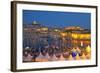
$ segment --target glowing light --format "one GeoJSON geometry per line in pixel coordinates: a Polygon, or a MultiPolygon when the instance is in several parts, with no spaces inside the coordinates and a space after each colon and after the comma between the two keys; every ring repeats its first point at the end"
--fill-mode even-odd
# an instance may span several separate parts
{"type": "Polygon", "coordinates": [[[72,34],[72,38],[77,39],[78,38],[78,34],[72,34]]]}
{"type": "Polygon", "coordinates": [[[81,46],[83,46],[83,42],[81,42],[81,46]]]}
{"type": "Polygon", "coordinates": [[[35,21],[33,21],[33,24],[37,24],[37,22],[35,21]]]}
{"type": "Polygon", "coordinates": [[[64,38],[66,35],[66,33],[61,33],[61,34],[64,38]]]}
{"type": "Polygon", "coordinates": [[[56,29],[53,31],[60,32],[60,30],[56,29]]]}
{"type": "Polygon", "coordinates": [[[70,55],[68,59],[69,60],[73,60],[73,58],[71,54],[70,55]]]}
{"type": "Polygon", "coordinates": [[[47,28],[40,28],[44,31],[47,31],[49,29],[47,28]]]}
{"type": "Polygon", "coordinates": [[[79,54],[77,54],[75,58],[76,60],[80,60],[79,54]]]}
{"type": "Polygon", "coordinates": [[[72,36],[72,38],[77,39],[90,39],[90,34],[83,34],[73,33],[72,36]]]}
{"type": "Polygon", "coordinates": [[[30,49],[28,46],[24,49],[26,50],[30,49]]]}
{"type": "Polygon", "coordinates": [[[83,53],[81,57],[81,59],[86,59],[86,57],[84,53],[83,53]]]}
{"type": "Polygon", "coordinates": [[[41,29],[36,29],[37,31],[41,31],[41,29]]]}
{"type": "Polygon", "coordinates": [[[89,53],[91,52],[91,49],[89,45],[86,47],[86,52],[89,53]]]}

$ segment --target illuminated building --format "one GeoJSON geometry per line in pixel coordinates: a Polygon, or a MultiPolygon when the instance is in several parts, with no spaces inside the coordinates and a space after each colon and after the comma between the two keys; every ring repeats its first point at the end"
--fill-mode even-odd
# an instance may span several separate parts
{"type": "Polygon", "coordinates": [[[60,47],[60,43],[58,42],[62,41],[60,39],[60,34],[59,36],[60,30],[58,29],[52,29],[51,27],[51,29],[44,26],[40,24],[35,21],[33,23],[28,25],[24,25],[23,32],[23,47],[26,48],[24,47],[36,48],[40,48],[45,46],[49,44],[50,45],[54,44],[55,45],[59,44],[60,47]]]}
{"type": "Polygon", "coordinates": [[[60,48],[72,47],[81,46],[85,46],[90,45],[91,41],[91,34],[89,29],[83,29],[79,27],[74,27],[74,26],[62,28],[63,29],[59,28],[49,28],[40,24],[35,21],[31,24],[25,25],[24,24],[23,33],[23,46],[24,48],[28,46],[28,47],[33,48],[39,48],[43,47],[47,45],[54,45],[59,47],[60,48]]]}
{"type": "Polygon", "coordinates": [[[90,45],[91,41],[90,43],[91,39],[91,37],[90,30],[86,29],[83,29],[79,27],[66,27],[65,29],[65,33],[67,36],[66,35],[67,40],[67,44],[72,44],[71,46],[75,47],[76,46],[83,46],[84,45],[85,46],[90,45]],[[69,43],[68,42],[69,40],[69,43]]]}

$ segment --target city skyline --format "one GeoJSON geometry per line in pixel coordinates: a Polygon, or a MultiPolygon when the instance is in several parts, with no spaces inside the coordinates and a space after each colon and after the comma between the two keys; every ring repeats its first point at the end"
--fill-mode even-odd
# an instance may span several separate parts
{"type": "Polygon", "coordinates": [[[35,21],[43,25],[48,27],[52,27],[56,28],[60,27],[60,28],[72,26],[78,26],[85,29],[90,29],[91,25],[91,17],[90,13],[85,13],[71,12],[63,12],[49,11],[43,11],[29,10],[23,10],[23,24],[32,24],[33,21],[35,21]]]}
{"type": "Polygon", "coordinates": [[[91,59],[91,39],[90,24],[91,15],[88,13],[82,13],[68,12],[64,12],[46,11],[40,11],[24,10],[23,13],[23,62],[40,62],[57,61],[62,61],[79,60],[84,60],[91,59]],[[60,28],[62,29],[59,29],[60,28]]]}

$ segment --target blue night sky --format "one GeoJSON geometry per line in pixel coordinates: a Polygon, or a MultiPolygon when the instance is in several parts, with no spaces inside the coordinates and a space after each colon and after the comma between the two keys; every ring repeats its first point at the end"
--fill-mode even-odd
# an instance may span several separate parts
{"type": "Polygon", "coordinates": [[[34,20],[39,23],[45,26],[50,27],[58,27],[56,28],[60,27],[61,28],[69,26],[79,26],[83,28],[90,29],[91,25],[91,14],[89,13],[82,13],[76,12],[78,13],[74,12],[63,12],[49,11],[43,11],[29,10],[23,10],[23,24],[31,24],[34,20]]]}

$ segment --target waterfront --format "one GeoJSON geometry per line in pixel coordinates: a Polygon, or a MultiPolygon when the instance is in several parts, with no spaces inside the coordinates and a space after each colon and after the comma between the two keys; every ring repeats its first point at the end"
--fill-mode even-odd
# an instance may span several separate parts
{"type": "Polygon", "coordinates": [[[67,26],[63,28],[52,28],[44,26],[41,24],[40,24],[35,21],[32,21],[34,22],[30,25],[24,25],[23,32],[23,62],[41,62],[54,61],[67,60],[65,61],[70,60],[79,60],[90,59],[91,57],[91,34],[90,29],[85,29],[78,26],[71,26],[67,27],[67,26]]]}

